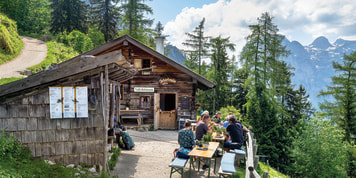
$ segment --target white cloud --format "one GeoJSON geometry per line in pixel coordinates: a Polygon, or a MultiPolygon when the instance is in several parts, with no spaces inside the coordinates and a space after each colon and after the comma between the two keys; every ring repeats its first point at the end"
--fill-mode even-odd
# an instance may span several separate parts
{"type": "Polygon", "coordinates": [[[350,39],[348,40],[356,39],[356,33],[354,32],[356,25],[356,18],[353,9],[356,9],[356,1],[348,0],[290,0],[273,0],[269,1],[259,0],[248,1],[244,0],[220,0],[215,3],[209,4],[199,8],[184,8],[174,21],[170,21],[165,25],[164,34],[169,35],[168,40],[179,48],[183,49],[187,48],[181,44],[187,39],[185,33],[193,31],[199,24],[201,20],[205,17],[205,35],[215,37],[219,36],[226,37],[230,36],[230,41],[236,44],[237,51],[235,55],[239,54],[245,43],[245,37],[251,33],[247,25],[257,24],[257,19],[264,12],[269,12],[274,18],[273,23],[278,26],[280,33],[286,35],[290,41],[296,40],[300,42],[304,45],[309,45],[317,36],[326,36],[332,43],[338,38],[350,39]]]}

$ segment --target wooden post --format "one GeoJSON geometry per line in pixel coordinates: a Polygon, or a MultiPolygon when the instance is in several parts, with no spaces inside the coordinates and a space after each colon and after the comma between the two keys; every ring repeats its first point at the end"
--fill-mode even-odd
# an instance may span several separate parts
{"type": "Polygon", "coordinates": [[[122,94],[121,93],[120,86],[121,88],[121,84],[119,81],[117,85],[118,89],[118,93],[119,93],[117,97],[117,101],[118,99],[117,103],[117,107],[116,111],[117,110],[116,114],[117,122],[120,122],[121,125],[120,116],[120,111],[121,97],[122,94]]]}
{"type": "MultiPolygon", "coordinates": [[[[109,80],[108,65],[105,65],[105,115],[108,116],[109,116],[110,103],[109,90],[109,80]]],[[[106,173],[107,157],[107,149],[106,151],[107,145],[107,133],[108,123],[108,119],[106,116],[105,120],[105,124],[106,126],[104,130],[105,130],[105,137],[106,137],[104,141],[105,141],[104,146],[105,144],[105,150],[104,155],[105,159],[104,166],[105,164],[104,169],[106,173]]]]}
{"type": "Polygon", "coordinates": [[[115,83],[112,83],[112,91],[111,96],[110,111],[110,128],[113,128],[114,126],[114,121],[115,107],[116,103],[115,96],[116,90],[115,83]]]}
{"type": "Polygon", "coordinates": [[[104,172],[106,173],[107,169],[107,141],[108,137],[107,133],[108,129],[108,120],[107,116],[109,116],[110,99],[109,94],[109,88],[108,65],[105,65],[105,83],[103,78],[103,74],[102,72],[100,77],[102,96],[103,120],[104,120],[103,124],[104,140],[103,138],[104,144],[103,151],[104,149],[103,168],[104,172]]]}

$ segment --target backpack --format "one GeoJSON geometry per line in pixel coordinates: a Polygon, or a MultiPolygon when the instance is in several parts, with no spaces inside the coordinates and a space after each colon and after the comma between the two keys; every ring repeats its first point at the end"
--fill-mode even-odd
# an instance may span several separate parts
{"type": "Polygon", "coordinates": [[[188,159],[191,157],[187,155],[189,154],[191,150],[189,149],[187,149],[183,147],[182,147],[178,149],[176,153],[176,157],[184,159],[188,159]]]}
{"type": "Polygon", "coordinates": [[[121,133],[122,139],[125,145],[125,147],[127,150],[131,150],[134,146],[134,143],[132,137],[129,135],[127,131],[122,131],[121,133]]]}

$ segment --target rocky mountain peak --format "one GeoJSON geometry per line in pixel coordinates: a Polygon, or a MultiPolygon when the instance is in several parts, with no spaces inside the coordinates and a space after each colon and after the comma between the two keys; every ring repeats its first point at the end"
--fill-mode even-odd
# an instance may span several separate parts
{"type": "Polygon", "coordinates": [[[309,45],[309,47],[321,49],[325,49],[324,50],[330,47],[332,47],[332,46],[327,38],[323,36],[321,36],[317,38],[312,42],[313,43],[309,45]]]}

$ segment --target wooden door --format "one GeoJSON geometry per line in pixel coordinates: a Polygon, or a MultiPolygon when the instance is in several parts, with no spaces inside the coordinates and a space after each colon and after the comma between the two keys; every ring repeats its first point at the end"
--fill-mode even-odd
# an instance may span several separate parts
{"type": "Polygon", "coordinates": [[[158,93],[154,93],[154,128],[156,131],[159,127],[159,121],[158,123],[160,116],[160,94],[158,93]]]}
{"type": "Polygon", "coordinates": [[[159,128],[164,129],[176,129],[176,112],[174,111],[160,111],[159,126],[159,128]]]}

